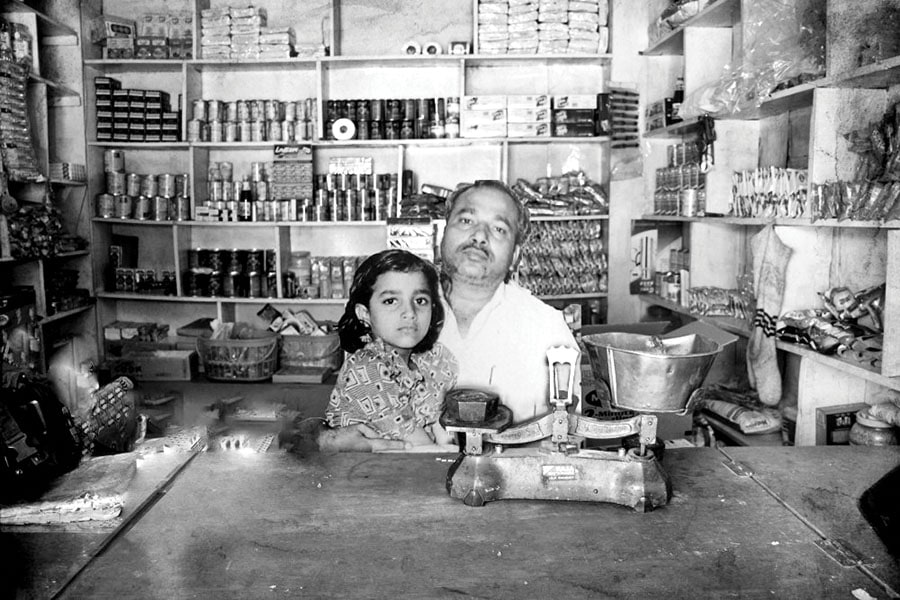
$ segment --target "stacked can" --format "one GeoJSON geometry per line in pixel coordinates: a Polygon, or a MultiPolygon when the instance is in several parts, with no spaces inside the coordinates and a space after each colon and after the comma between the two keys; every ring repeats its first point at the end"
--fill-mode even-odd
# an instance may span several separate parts
{"type": "Polygon", "coordinates": [[[689,142],[682,144],[670,145],[667,149],[668,167],[656,170],[656,183],[654,195],[654,213],[659,215],[702,216],[705,212],[706,177],[699,164],[701,152],[697,142],[689,142]]]}
{"type": "Polygon", "coordinates": [[[274,250],[266,249],[220,249],[196,248],[188,250],[188,268],[184,271],[183,285],[186,294],[192,296],[261,298],[275,296],[278,291],[274,276],[270,282],[269,265],[277,262],[274,250]]]}
{"type": "Polygon", "coordinates": [[[359,175],[343,173],[343,174],[317,175],[313,201],[304,201],[299,209],[299,218],[304,221],[378,221],[401,216],[400,196],[398,188],[398,179],[396,174],[359,175]]]}
{"type": "Polygon", "coordinates": [[[261,99],[228,101],[203,99],[194,100],[192,106],[192,117],[188,124],[188,141],[193,142],[233,143],[238,142],[298,142],[316,139],[315,125],[316,119],[316,98],[308,98],[296,101],[265,100],[261,99]]]}
{"type": "Polygon", "coordinates": [[[239,180],[234,177],[232,162],[210,162],[207,177],[208,198],[198,209],[197,220],[214,221],[248,222],[292,220],[290,216],[292,205],[295,216],[297,201],[273,199],[270,190],[268,174],[270,167],[266,162],[250,162],[250,174],[244,176],[239,180]]]}
{"type": "Polygon", "coordinates": [[[126,172],[124,154],[123,150],[113,149],[104,151],[104,172],[107,190],[96,197],[96,216],[103,218],[112,218],[161,221],[176,220],[190,220],[190,187],[188,174],[174,174],[170,173],[145,175],[126,172]]]}
{"type": "Polygon", "coordinates": [[[338,100],[329,100],[326,105],[325,124],[325,135],[328,139],[340,141],[354,139],[385,139],[390,140],[459,137],[459,98],[434,98],[338,100]],[[447,124],[456,125],[448,128],[447,124]]]}

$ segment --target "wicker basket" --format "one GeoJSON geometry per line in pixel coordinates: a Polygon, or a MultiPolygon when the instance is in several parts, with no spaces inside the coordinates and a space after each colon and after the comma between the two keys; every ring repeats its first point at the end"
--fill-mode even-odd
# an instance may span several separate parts
{"type": "Polygon", "coordinates": [[[340,346],[339,336],[337,331],[319,336],[297,335],[283,336],[280,357],[280,363],[282,367],[325,367],[336,371],[341,367],[343,360],[343,353],[340,346]]]}
{"type": "Polygon", "coordinates": [[[259,331],[253,339],[212,339],[204,337],[197,338],[197,348],[207,378],[222,381],[263,381],[271,378],[275,370],[278,355],[277,350],[280,336],[276,333],[268,331],[259,331]]]}

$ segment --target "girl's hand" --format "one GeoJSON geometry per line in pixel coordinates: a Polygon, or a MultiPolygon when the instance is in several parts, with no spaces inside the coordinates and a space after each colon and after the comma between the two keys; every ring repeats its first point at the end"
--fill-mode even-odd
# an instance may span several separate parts
{"type": "Polygon", "coordinates": [[[444,428],[439,422],[436,422],[431,425],[431,431],[435,444],[440,445],[455,445],[456,441],[455,436],[448,432],[444,428]]]}

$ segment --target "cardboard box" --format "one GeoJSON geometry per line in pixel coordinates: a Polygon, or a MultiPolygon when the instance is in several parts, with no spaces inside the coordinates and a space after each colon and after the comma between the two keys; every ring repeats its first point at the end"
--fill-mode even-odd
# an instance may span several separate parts
{"type": "Polygon", "coordinates": [[[577,95],[558,95],[553,97],[553,109],[597,109],[598,105],[598,95],[594,94],[579,94],[577,95]]]}
{"type": "Polygon", "coordinates": [[[507,123],[507,137],[511,138],[532,137],[550,137],[551,133],[551,128],[549,123],[507,123]]]}
{"type": "Polygon", "coordinates": [[[850,404],[822,407],[816,408],[816,445],[849,445],[849,432],[856,420],[856,412],[869,406],[865,403],[850,404]]]}
{"type": "Polygon", "coordinates": [[[112,377],[125,376],[141,381],[189,381],[196,375],[198,367],[198,358],[196,350],[159,350],[155,351],[133,353],[110,361],[110,368],[112,377]]]}
{"type": "Polygon", "coordinates": [[[507,108],[507,96],[503,95],[485,95],[481,96],[464,96],[460,107],[464,110],[490,110],[503,109],[507,108]]]}

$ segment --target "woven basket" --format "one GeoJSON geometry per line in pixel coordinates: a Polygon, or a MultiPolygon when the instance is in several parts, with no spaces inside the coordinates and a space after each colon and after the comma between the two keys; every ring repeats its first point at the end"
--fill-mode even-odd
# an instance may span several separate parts
{"type": "Polygon", "coordinates": [[[343,353],[341,349],[339,336],[337,331],[319,336],[295,335],[283,336],[280,354],[280,366],[285,367],[326,367],[337,371],[341,366],[343,359],[343,353]]]}
{"type": "Polygon", "coordinates": [[[197,348],[207,378],[222,381],[263,381],[271,378],[276,368],[279,335],[269,331],[259,331],[256,338],[244,339],[212,339],[203,337],[197,338],[197,348]]]}

